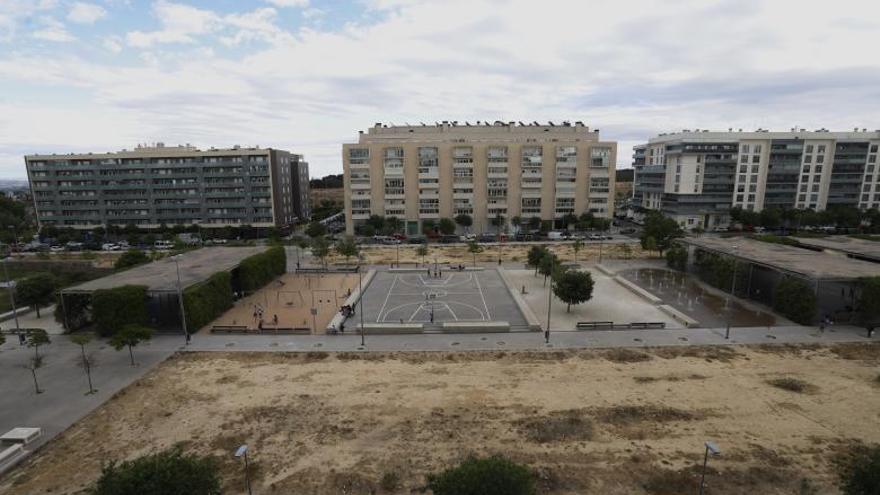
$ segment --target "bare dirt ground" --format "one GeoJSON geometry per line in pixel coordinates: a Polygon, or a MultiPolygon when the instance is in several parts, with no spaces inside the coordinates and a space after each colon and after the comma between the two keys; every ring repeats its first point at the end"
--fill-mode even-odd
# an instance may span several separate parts
{"type": "Polygon", "coordinates": [[[250,295],[236,302],[235,306],[220,317],[208,324],[202,331],[208,333],[213,325],[245,325],[252,329],[258,328],[259,319],[253,316],[257,309],[263,309],[264,328],[270,329],[276,326],[280,328],[309,327],[317,326],[317,333],[321,334],[347,298],[350,291],[358,286],[358,274],[301,274],[287,273],[250,295]],[[313,320],[310,308],[314,308],[318,311],[313,320]],[[278,315],[278,325],[273,324],[274,315],[278,315]]]}
{"type": "Polygon", "coordinates": [[[541,494],[695,494],[705,439],[715,440],[723,455],[710,461],[707,494],[837,493],[836,459],[855,444],[880,442],[879,345],[846,345],[833,347],[732,347],[513,353],[413,353],[381,354],[189,353],[177,355],[84,418],[1,481],[0,494],[71,494],[83,489],[98,476],[103,462],[132,457],[182,441],[188,449],[219,457],[227,492],[241,492],[241,465],[230,455],[241,442],[249,444],[256,472],[255,493],[364,494],[421,492],[426,475],[453,464],[468,454],[501,453],[533,467],[539,477],[541,494]],[[399,475],[400,486],[391,492],[380,488],[379,481],[386,472],[399,475]]]}
{"type": "MultiPolygon", "coordinates": [[[[477,254],[477,262],[497,262],[500,256],[503,262],[526,262],[528,252],[532,246],[520,244],[507,244],[500,247],[496,245],[485,245],[482,253],[477,254]]],[[[433,263],[436,256],[438,263],[469,264],[474,262],[473,254],[469,253],[466,245],[429,244],[429,251],[424,262],[433,263]]],[[[602,259],[640,259],[657,257],[657,252],[643,251],[636,240],[632,243],[622,244],[603,244],[602,249],[602,259]]],[[[360,248],[368,264],[388,264],[397,262],[398,248],[394,246],[365,245],[360,248]]],[[[576,257],[571,243],[549,243],[545,245],[564,262],[573,262],[576,257]]],[[[595,242],[586,243],[577,255],[577,262],[597,262],[599,257],[599,244],[595,242]]],[[[403,244],[399,247],[400,263],[422,263],[422,257],[416,255],[417,245],[403,244]]],[[[328,259],[332,262],[344,263],[345,259],[334,255],[328,259]]]]}

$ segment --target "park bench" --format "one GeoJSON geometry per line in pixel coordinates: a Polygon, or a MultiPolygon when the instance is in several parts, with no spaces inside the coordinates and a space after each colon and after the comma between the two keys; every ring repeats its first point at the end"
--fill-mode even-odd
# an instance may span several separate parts
{"type": "Polygon", "coordinates": [[[247,326],[241,325],[214,325],[211,330],[212,333],[226,334],[239,333],[247,333],[247,326]]]}
{"type": "Polygon", "coordinates": [[[616,324],[612,322],[578,322],[576,325],[577,330],[617,330],[640,329],[665,329],[665,322],[634,322],[623,324],[616,324]]]}
{"type": "Polygon", "coordinates": [[[586,330],[609,329],[614,329],[614,323],[610,321],[600,321],[598,322],[578,322],[575,327],[579,330],[586,330]]]}

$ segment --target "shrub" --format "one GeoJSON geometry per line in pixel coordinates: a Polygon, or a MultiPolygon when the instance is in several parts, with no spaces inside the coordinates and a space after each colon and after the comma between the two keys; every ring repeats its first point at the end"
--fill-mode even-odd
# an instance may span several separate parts
{"type": "Polygon", "coordinates": [[[566,312],[570,312],[570,308],[572,304],[579,304],[588,301],[592,296],[594,284],[590,272],[571,270],[564,272],[556,278],[553,293],[562,301],[567,304],[566,312]]]}
{"type": "Polygon", "coordinates": [[[146,304],[146,286],[127,285],[110,289],[104,289],[96,290],[92,296],[92,313],[97,331],[101,336],[110,336],[127,324],[146,325],[148,318],[146,304]]]}
{"type": "Polygon", "coordinates": [[[841,473],[842,491],[845,495],[867,495],[880,493],[880,447],[876,446],[871,448],[861,449],[855,453],[846,465],[841,473]]]}
{"type": "Polygon", "coordinates": [[[68,293],[63,296],[63,304],[59,291],[54,312],[54,316],[56,321],[64,326],[68,332],[80,329],[89,324],[92,320],[90,308],[91,306],[91,294],[83,293],[68,293]]]}
{"type": "Polygon", "coordinates": [[[392,492],[398,488],[400,481],[400,476],[395,472],[391,471],[383,474],[383,475],[380,481],[380,485],[383,490],[388,492],[392,492]]]}
{"type": "Polygon", "coordinates": [[[150,262],[150,257],[142,251],[138,249],[129,249],[120,256],[116,261],[114,265],[114,269],[121,270],[126,269],[131,267],[150,262]]]}
{"type": "Polygon", "coordinates": [[[101,476],[87,493],[93,495],[219,495],[221,491],[217,465],[212,458],[184,454],[178,446],[164,451],[117,464],[113,462],[102,468],[101,476]]]}
{"type": "Polygon", "coordinates": [[[792,392],[799,393],[805,393],[813,390],[814,386],[800,379],[788,377],[780,378],[768,380],[767,383],[775,387],[792,392]]]}
{"type": "Polygon", "coordinates": [[[435,475],[428,475],[428,486],[435,495],[535,495],[535,479],[528,467],[520,465],[500,456],[494,456],[487,458],[481,458],[469,457],[458,466],[435,475]]]}
{"type": "Polygon", "coordinates": [[[239,278],[242,290],[246,292],[251,292],[263,286],[278,276],[286,272],[286,255],[283,246],[275,246],[262,253],[251,256],[242,261],[238,268],[239,278]]]}
{"type": "Polygon", "coordinates": [[[214,274],[204,282],[188,288],[183,292],[183,299],[186,316],[187,330],[192,333],[201,328],[222,314],[233,306],[233,297],[231,281],[231,275],[227,272],[219,272],[214,274]]]}
{"type": "Polygon", "coordinates": [[[811,324],[815,317],[817,309],[816,302],[816,298],[812,288],[804,282],[798,279],[790,277],[785,277],[779,282],[774,290],[773,306],[775,310],[787,318],[800,324],[807,325],[811,324]]]}
{"type": "Polygon", "coordinates": [[[688,252],[685,248],[678,244],[676,244],[666,252],[667,265],[672,268],[682,271],[686,270],[688,258],[688,252]]]}

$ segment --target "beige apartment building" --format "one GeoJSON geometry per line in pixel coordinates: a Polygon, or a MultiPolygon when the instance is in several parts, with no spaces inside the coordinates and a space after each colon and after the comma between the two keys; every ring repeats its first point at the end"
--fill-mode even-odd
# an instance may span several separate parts
{"type": "Polygon", "coordinates": [[[445,121],[434,125],[398,126],[377,124],[366,132],[361,131],[357,143],[343,144],[346,228],[348,234],[355,234],[355,228],[373,215],[400,218],[408,235],[421,234],[424,221],[468,215],[474,220],[470,231],[477,233],[510,230],[511,218],[520,217],[525,224],[534,216],[543,220],[557,220],[568,214],[591,212],[596,216],[609,218],[613,215],[615,170],[617,146],[615,142],[599,141],[599,130],[592,130],[581,122],[556,124],[501,122],[472,124],[445,121]]]}

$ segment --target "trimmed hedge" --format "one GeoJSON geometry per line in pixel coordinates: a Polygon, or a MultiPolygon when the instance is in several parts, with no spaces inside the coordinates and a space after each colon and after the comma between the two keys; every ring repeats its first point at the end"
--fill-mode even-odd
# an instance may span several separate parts
{"type": "Polygon", "coordinates": [[[138,285],[127,285],[109,289],[96,290],[92,296],[92,315],[98,333],[102,336],[111,336],[124,326],[128,324],[146,325],[148,321],[146,287],[138,285]]]}
{"type": "Polygon", "coordinates": [[[774,290],[773,306],[775,310],[787,318],[797,323],[804,325],[810,325],[816,317],[817,307],[816,297],[812,287],[801,280],[791,277],[784,277],[777,285],[774,290]]]}
{"type": "Polygon", "coordinates": [[[68,332],[80,329],[88,325],[92,320],[92,315],[90,310],[92,295],[87,293],[70,293],[64,295],[62,303],[60,290],[55,297],[57,301],[54,313],[55,320],[63,326],[68,332]],[[67,314],[66,322],[64,311],[66,308],[67,314]]]}
{"type": "Polygon", "coordinates": [[[248,293],[252,292],[260,288],[278,276],[286,272],[286,254],[283,246],[275,246],[262,253],[251,256],[242,261],[238,268],[240,285],[243,292],[248,293]]]}
{"type": "MultiPolygon", "coordinates": [[[[732,257],[722,256],[704,251],[698,249],[695,253],[695,258],[694,263],[697,269],[697,273],[702,280],[711,285],[724,291],[729,292],[733,284],[734,265],[735,261],[732,257]]],[[[746,286],[748,281],[748,273],[747,266],[743,263],[739,263],[736,272],[737,279],[736,284],[737,293],[741,293],[746,286]]]]}
{"type": "Polygon", "coordinates": [[[194,333],[229,309],[233,306],[233,295],[230,272],[219,272],[212,275],[209,279],[202,283],[188,288],[183,293],[183,298],[186,317],[187,328],[190,333],[194,333]]]}

